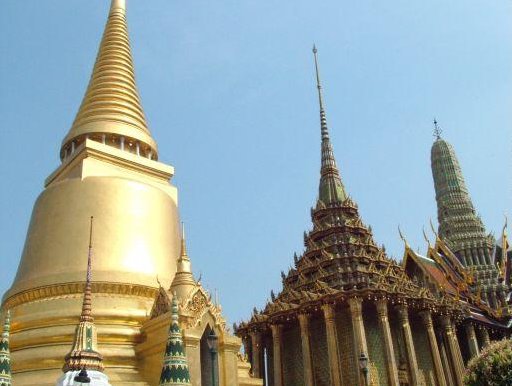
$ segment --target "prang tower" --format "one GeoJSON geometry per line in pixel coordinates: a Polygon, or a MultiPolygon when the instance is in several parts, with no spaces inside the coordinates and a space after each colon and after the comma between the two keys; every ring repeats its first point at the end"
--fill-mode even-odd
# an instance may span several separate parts
{"type": "Polygon", "coordinates": [[[63,141],[60,153],[61,165],[47,178],[44,189],[35,204],[23,252],[15,280],[3,300],[3,307],[11,310],[13,322],[11,333],[12,367],[16,384],[20,386],[37,385],[54,385],[73,340],[77,317],[80,313],[86,274],[82,255],[88,243],[88,226],[90,215],[95,217],[95,280],[92,284],[99,341],[111,383],[115,385],[145,385],[137,368],[136,345],[142,323],[147,319],[158,291],[157,274],[161,283],[168,288],[172,282],[180,249],[179,224],[177,206],[177,189],[169,183],[174,169],[158,161],[157,145],[148,128],[136,84],[126,20],[125,0],[113,0],[90,82],[75,120],[63,141]]]}
{"type": "Polygon", "coordinates": [[[439,229],[439,236],[446,244],[464,266],[473,269],[482,299],[495,309],[505,306],[506,302],[505,295],[505,287],[499,280],[499,274],[494,261],[494,250],[495,242],[494,237],[486,232],[483,222],[477,214],[471,199],[456,155],[453,146],[441,137],[441,130],[435,120],[434,122],[436,138],[431,150],[431,162],[437,202],[439,229]]]}

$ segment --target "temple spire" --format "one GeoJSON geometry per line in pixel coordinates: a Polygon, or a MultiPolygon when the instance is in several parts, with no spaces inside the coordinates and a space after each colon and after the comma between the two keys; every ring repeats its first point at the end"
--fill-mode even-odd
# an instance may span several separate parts
{"type": "Polygon", "coordinates": [[[10,354],[9,340],[10,338],[10,312],[11,311],[7,310],[4,321],[4,326],[0,342],[0,386],[11,386],[11,377],[10,354]]]}
{"type": "Polygon", "coordinates": [[[319,190],[319,201],[326,205],[330,204],[343,202],[347,197],[337,166],[329,136],[322,89],[320,78],[317,50],[316,46],[313,46],[313,50],[315,65],[316,78],[318,93],[320,113],[321,137],[321,176],[319,190]]]}
{"type": "Polygon", "coordinates": [[[126,18],[126,0],[112,0],[108,18],[98,52],[95,65],[84,97],[71,129],[62,142],[61,156],[62,160],[70,148],[74,148],[86,138],[94,139],[113,146],[137,147],[139,154],[152,154],[151,158],[156,159],[157,146],[149,131],[136,83],[134,66],[132,57],[126,18]]]}
{"type": "Polygon", "coordinates": [[[73,346],[71,352],[65,356],[65,364],[63,368],[63,373],[71,373],[78,372],[84,369],[96,371],[103,372],[104,368],[102,355],[97,350],[97,333],[92,314],[92,290],[91,286],[92,274],[92,247],[93,225],[93,217],[90,217],[90,223],[89,242],[86,279],[80,321],[76,329],[73,346]]]}
{"type": "Polygon", "coordinates": [[[172,298],[171,319],[171,323],[164,357],[164,361],[160,379],[159,386],[190,386],[191,384],[187,358],[184,347],[182,334],[179,324],[179,313],[177,297],[175,293],[172,298]]]}
{"type": "Polygon", "coordinates": [[[180,255],[177,262],[177,270],[170,289],[172,293],[177,293],[179,298],[184,298],[188,295],[190,291],[196,287],[197,283],[194,279],[191,266],[191,261],[188,255],[186,246],[185,229],[184,223],[182,223],[181,248],[180,255]]]}
{"type": "Polygon", "coordinates": [[[441,138],[442,130],[438,124],[437,120],[434,117],[433,125],[434,123],[434,137],[437,139],[435,140],[440,140],[441,138]]]}

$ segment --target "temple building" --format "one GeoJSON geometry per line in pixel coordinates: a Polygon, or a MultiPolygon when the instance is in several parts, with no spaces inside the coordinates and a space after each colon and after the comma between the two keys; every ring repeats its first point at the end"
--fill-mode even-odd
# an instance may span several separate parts
{"type": "MultiPolygon", "coordinates": [[[[44,190],[35,203],[21,259],[14,282],[3,298],[2,309],[10,312],[12,321],[10,339],[12,379],[17,386],[53,386],[61,376],[65,361],[63,384],[75,376],[81,365],[89,374],[103,374],[112,386],[153,386],[159,384],[171,317],[170,294],[176,291],[185,348],[189,359],[190,379],[193,386],[207,386],[214,375],[219,386],[261,385],[262,381],[249,375],[249,365],[239,353],[241,340],[231,334],[222,317],[221,308],[192,276],[189,260],[181,242],[177,188],[170,183],[174,168],[158,161],[158,145],[149,130],[136,85],[127,25],[125,0],[112,0],[108,18],[88,87],[76,117],[60,148],[60,165],[45,181],[44,190]],[[94,281],[89,281],[85,265],[79,263],[88,244],[90,216],[95,218],[94,253],[94,281]],[[216,336],[216,347],[210,349],[207,337],[216,336]],[[94,302],[94,324],[89,311],[89,301],[94,302]]],[[[0,359],[4,370],[9,363],[2,351],[0,359]]]]}
{"type": "Polygon", "coordinates": [[[271,386],[308,386],[401,385],[462,386],[465,362],[493,338],[504,336],[507,306],[503,296],[509,288],[499,280],[492,258],[493,239],[486,235],[483,225],[475,214],[452,148],[439,137],[433,147],[433,168],[441,226],[435,245],[430,247],[427,258],[414,253],[405,240],[405,250],[402,264],[387,256],[385,250],[374,241],[371,229],[359,216],[357,205],[347,192],[341,179],[330,140],[318,68],[317,51],[313,48],[320,108],[321,154],[320,182],[317,202],[311,213],[312,228],[304,234],[304,253],[294,256],[293,267],[287,272],[282,272],[282,290],[277,294],[271,291],[271,299],[262,310],[254,309],[251,319],[236,326],[237,335],[242,338],[255,375],[264,379],[271,386]]]}

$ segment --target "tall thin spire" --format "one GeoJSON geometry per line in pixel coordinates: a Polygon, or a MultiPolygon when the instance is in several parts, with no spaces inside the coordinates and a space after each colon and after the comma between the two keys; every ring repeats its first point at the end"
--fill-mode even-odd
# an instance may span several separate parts
{"type": "Polygon", "coordinates": [[[438,124],[437,120],[434,117],[433,125],[434,123],[434,137],[437,139],[435,140],[440,140],[441,138],[442,130],[438,124]]]}
{"type": "Polygon", "coordinates": [[[164,361],[160,379],[159,386],[190,386],[191,384],[187,358],[184,347],[182,335],[179,323],[179,313],[177,297],[175,293],[172,300],[171,317],[171,323],[164,357],[164,361]]]}
{"type": "Polygon", "coordinates": [[[347,197],[339,172],[330,140],[325,110],[322,88],[320,78],[317,50],[316,46],[313,46],[313,52],[314,56],[319,103],[320,113],[321,137],[321,176],[319,190],[319,200],[324,204],[342,203],[347,197]]]}
{"type": "Polygon", "coordinates": [[[176,274],[171,285],[171,289],[172,293],[177,293],[178,297],[182,298],[186,297],[191,290],[196,287],[197,283],[194,279],[191,266],[191,261],[189,257],[187,252],[185,232],[185,226],[182,222],[181,248],[181,252],[177,262],[177,269],[176,274]]]}
{"type": "Polygon", "coordinates": [[[10,338],[10,310],[7,310],[5,315],[4,326],[0,342],[0,386],[11,386],[11,377],[10,354],[9,340],[10,338]]]}
{"type": "Polygon", "coordinates": [[[138,143],[142,152],[151,152],[156,156],[157,146],[149,131],[136,83],[126,18],[126,0],[112,0],[108,18],[88,87],[72,127],[62,143],[61,158],[65,149],[72,141],[79,142],[86,136],[90,138],[106,136],[107,143],[119,144],[121,137],[129,143],[138,143]]]}
{"type": "Polygon", "coordinates": [[[91,284],[92,276],[92,254],[93,218],[91,215],[90,222],[89,242],[86,279],[80,321],[76,329],[73,346],[71,352],[65,356],[65,364],[63,368],[63,373],[79,371],[83,369],[103,372],[104,368],[102,355],[97,350],[97,333],[92,314],[92,288],[91,284]]]}

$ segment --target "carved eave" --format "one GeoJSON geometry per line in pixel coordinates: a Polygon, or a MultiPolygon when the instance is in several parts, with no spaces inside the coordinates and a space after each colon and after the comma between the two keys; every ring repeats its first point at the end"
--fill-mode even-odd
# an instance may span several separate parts
{"type": "MultiPolygon", "coordinates": [[[[195,288],[183,299],[178,299],[178,303],[180,318],[183,322],[185,328],[194,328],[199,324],[206,313],[210,313],[216,326],[222,331],[226,331],[226,322],[222,314],[222,309],[220,305],[215,305],[212,301],[210,294],[197,282],[195,288]]],[[[171,302],[172,294],[160,287],[155,299],[152,310],[150,315],[150,319],[154,319],[171,311],[171,302]]]]}

